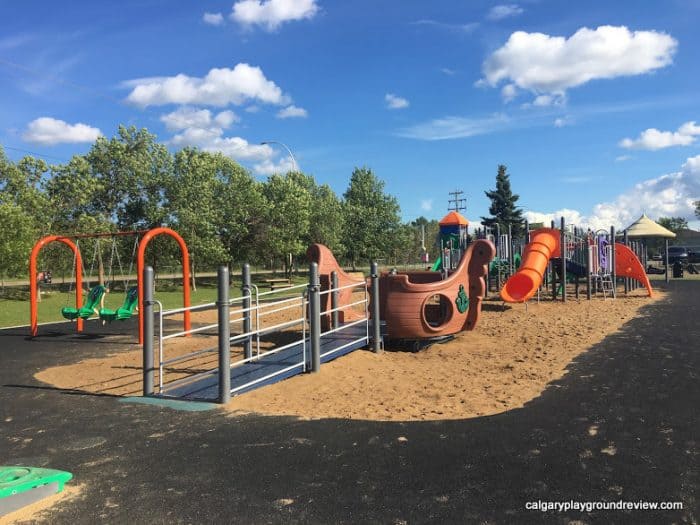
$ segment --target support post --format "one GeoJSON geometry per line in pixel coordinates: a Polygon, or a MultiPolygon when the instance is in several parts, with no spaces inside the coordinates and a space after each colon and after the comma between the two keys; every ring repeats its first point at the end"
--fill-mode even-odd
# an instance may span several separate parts
{"type": "Polygon", "coordinates": [[[502,252],[501,244],[500,231],[500,225],[497,221],[496,226],[496,235],[497,257],[498,258],[497,271],[496,292],[500,291],[502,286],[501,273],[501,260],[499,256],[502,252]]]}
{"type": "Polygon", "coordinates": [[[587,300],[591,300],[592,296],[592,289],[591,291],[592,283],[591,273],[592,269],[591,267],[592,251],[595,246],[590,244],[589,236],[586,236],[585,239],[586,244],[585,257],[586,255],[585,265],[587,280],[587,300]]]}
{"type": "Polygon", "coordinates": [[[667,237],[665,240],[665,253],[664,257],[665,257],[664,261],[665,265],[665,282],[669,284],[669,257],[668,250],[669,246],[668,239],[667,237]]]}
{"type": "MultiPolygon", "coordinates": [[[[251,296],[252,290],[250,265],[247,263],[242,266],[242,284],[241,288],[242,298],[243,319],[242,323],[243,333],[250,333],[252,329],[252,313],[250,309],[252,304],[251,296]]],[[[248,335],[243,342],[244,358],[248,359],[252,357],[252,336],[248,335]]]]}
{"type": "Polygon", "coordinates": [[[617,297],[616,296],[617,286],[616,278],[617,278],[615,270],[616,260],[615,252],[616,232],[615,227],[611,225],[610,232],[610,238],[611,254],[610,269],[611,277],[613,288],[613,298],[617,297]]]}
{"type": "Polygon", "coordinates": [[[144,323],[143,338],[143,396],[152,396],[154,392],[154,314],[153,307],[154,271],[151,266],[145,266],[143,273],[143,310],[142,314],[144,323]]]}
{"type": "Polygon", "coordinates": [[[370,279],[371,277],[371,295],[372,317],[372,350],[375,354],[381,352],[381,326],[379,298],[379,281],[378,264],[375,262],[371,262],[370,279]]]}
{"type": "Polygon", "coordinates": [[[309,368],[311,372],[316,373],[320,371],[320,337],[321,329],[320,306],[320,284],[318,267],[318,263],[312,262],[309,269],[309,283],[308,287],[309,305],[310,327],[310,343],[311,349],[310,356],[311,360],[309,368]]]}
{"type": "MultiPolygon", "coordinates": [[[[624,279],[624,292],[626,296],[630,290],[630,280],[627,276],[624,279]]],[[[623,244],[628,247],[629,247],[629,241],[628,234],[627,230],[625,230],[623,236],[623,244]]]]}
{"type": "Polygon", "coordinates": [[[339,327],[339,311],[337,310],[339,305],[338,276],[337,271],[332,271],[330,276],[331,298],[331,307],[332,311],[331,318],[331,328],[335,329],[339,327]]]}
{"type": "Polygon", "coordinates": [[[219,355],[218,366],[219,402],[223,404],[228,403],[231,397],[231,377],[230,372],[231,364],[230,347],[229,288],[230,284],[229,271],[227,266],[223,265],[218,268],[217,276],[218,284],[217,304],[218,316],[218,351],[219,355]]]}
{"type": "Polygon", "coordinates": [[[561,262],[561,275],[562,297],[562,302],[567,302],[566,277],[567,246],[566,238],[565,227],[565,221],[564,217],[561,217],[560,222],[560,240],[561,262]]]}
{"type": "Polygon", "coordinates": [[[513,274],[514,266],[514,257],[513,250],[514,246],[512,234],[512,226],[509,222],[508,227],[508,246],[509,254],[508,252],[509,274],[509,278],[513,274]]]}

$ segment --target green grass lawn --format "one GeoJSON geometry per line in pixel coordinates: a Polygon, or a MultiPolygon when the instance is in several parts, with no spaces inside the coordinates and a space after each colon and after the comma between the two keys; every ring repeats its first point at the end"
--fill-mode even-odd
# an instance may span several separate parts
{"type": "MultiPolygon", "coordinates": [[[[23,290],[17,289],[7,290],[4,296],[0,297],[0,327],[29,325],[30,307],[27,288],[23,290]]],[[[52,291],[42,294],[42,299],[38,306],[38,319],[39,323],[51,322],[64,320],[61,314],[61,309],[66,306],[75,307],[75,293],[60,292],[56,286],[52,291]]],[[[182,307],[182,288],[166,284],[157,288],[154,298],[163,304],[164,310],[182,307]]],[[[216,302],[217,292],[213,280],[205,280],[197,287],[197,291],[191,291],[191,305],[197,305],[216,302]]],[[[106,295],[104,303],[105,308],[116,309],[121,306],[125,298],[124,291],[115,291],[106,295]]],[[[230,291],[230,298],[240,297],[240,282],[233,282],[230,291]]],[[[258,284],[261,293],[268,290],[265,284],[254,280],[253,284],[258,284]]],[[[302,284],[307,282],[304,277],[292,279],[292,284],[302,284]]]]}

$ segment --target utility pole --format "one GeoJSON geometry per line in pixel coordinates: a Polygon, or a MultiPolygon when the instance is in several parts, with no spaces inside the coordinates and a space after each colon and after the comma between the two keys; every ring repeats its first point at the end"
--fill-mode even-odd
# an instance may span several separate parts
{"type": "Polygon", "coordinates": [[[454,211],[458,212],[466,210],[466,198],[460,197],[465,193],[461,190],[456,190],[448,193],[449,195],[454,197],[448,200],[448,211],[454,211]]]}

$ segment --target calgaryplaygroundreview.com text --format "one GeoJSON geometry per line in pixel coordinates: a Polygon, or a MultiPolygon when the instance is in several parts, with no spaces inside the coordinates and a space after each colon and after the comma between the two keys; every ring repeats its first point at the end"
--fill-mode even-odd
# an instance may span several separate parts
{"type": "Polygon", "coordinates": [[[600,510],[683,510],[683,503],[678,501],[664,501],[660,502],[644,501],[640,500],[636,501],[626,501],[622,500],[614,501],[580,501],[576,500],[562,501],[548,501],[538,500],[525,502],[526,510],[536,510],[544,512],[566,512],[572,510],[583,512],[590,512],[600,510]]]}

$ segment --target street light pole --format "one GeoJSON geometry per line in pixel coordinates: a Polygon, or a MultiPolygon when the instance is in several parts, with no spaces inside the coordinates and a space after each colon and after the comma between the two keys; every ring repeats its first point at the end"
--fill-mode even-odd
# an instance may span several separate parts
{"type": "Polygon", "coordinates": [[[259,144],[263,145],[276,144],[281,146],[287,151],[289,155],[292,160],[294,169],[297,172],[301,172],[298,164],[290,148],[285,144],[281,142],[277,141],[264,141],[259,144]]]}

